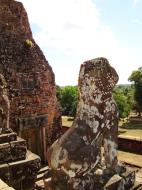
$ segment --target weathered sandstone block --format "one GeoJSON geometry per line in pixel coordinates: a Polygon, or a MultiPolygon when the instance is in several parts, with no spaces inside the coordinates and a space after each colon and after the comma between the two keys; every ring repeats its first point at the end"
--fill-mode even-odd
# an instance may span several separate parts
{"type": "Polygon", "coordinates": [[[8,132],[4,133],[6,132],[1,132],[0,135],[0,144],[3,143],[9,142],[17,140],[17,136],[15,132],[11,131],[8,132]]]}
{"type": "Polygon", "coordinates": [[[19,138],[15,141],[5,143],[1,143],[0,146],[0,164],[3,163],[11,162],[17,160],[21,160],[26,158],[27,146],[26,141],[20,138],[19,138]]]}
{"type": "Polygon", "coordinates": [[[0,167],[0,178],[10,186],[14,187],[17,190],[30,190],[34,189],[35,181],[37,173],[40,168],[40,160],[39,156],[38,156],[34,154],[29,151],[28,150],[27,155],[25,160],[17,161],[5,164],[1,164],[0,167]]]}

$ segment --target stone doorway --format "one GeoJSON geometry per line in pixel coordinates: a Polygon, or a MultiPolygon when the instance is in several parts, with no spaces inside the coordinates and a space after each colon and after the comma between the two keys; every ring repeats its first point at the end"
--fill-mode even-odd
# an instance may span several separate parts
{"type": "Polygon", "coordinates": [[[19,119],[18,123],[19,127],[18,135],[26,140],[27,142],[28,149],[32,151],[34,153],[40,156],[43,163],[45,163],[47,162],[46,153],[47,148],[46,147],[46,134],[45,125],[47,122],[47,115],[40,115],[40,116],[24,118],[19,118],[19,119]]]}

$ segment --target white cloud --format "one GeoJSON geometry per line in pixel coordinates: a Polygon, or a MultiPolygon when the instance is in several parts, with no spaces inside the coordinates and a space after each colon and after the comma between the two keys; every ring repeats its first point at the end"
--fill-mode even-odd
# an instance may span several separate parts
{"type": "Polygon", "coordinates": [[[133,0],[134,6],[139,5],[137,4],[141,1],[139,0],[133,0]]]}
{"type": "Polygon", "coordinates": [[[36,24],[41,30],[34,34],[34,38],[41,47],[50,51],[55,51],[55,54],[50,55],[47,50],[46,56],[49,62],[53,68],[56,76],[56,81],[58,85],[76,84],[80,65],[83,61],[97,57],[104,56],[108,58],[113,66],[116,68],[120,76],[120,83],[126,83],[128,78],[132,70],[136,69],[136,63],[134,67],[135,57],[131,51],[127,48],[121,48],[117,39],[110,27],[101,21],[100,14],[99,10],[96,7],[92,0],[37,0],[21,0],[23,3],[28,13],[30,22],[32,24],[36,24]],[[62,59],[61,57],[59,52],[62,52],[62,59]]]}
{"type": "Polygon", "coordinates": [[[32,1],[23,0],[24,4],[27,9],[31,23],[36,23],[41,28],[41,32],[35,35],[35,38],[41,43],[45,46],[49,46],[66,49],[74,49],[75,46],[79,47],[82,42],[83,39],[87,40],[88,37],[90,41],[90,35],[91,37],[94,32],[94,36],[95,35],[99,20],[98,19],[98,12],[95,6],[92,2],[91,0],[68,0],[70,1],[64,0],[42,0],[38,1],[38,0],[33,3],[32,1]]]}
{"type": "Polygon", "coordinates": [[[141,24],[142,23],[141,20],[137,19],[132,19],[132,23],[137,24],[141,24]]]}

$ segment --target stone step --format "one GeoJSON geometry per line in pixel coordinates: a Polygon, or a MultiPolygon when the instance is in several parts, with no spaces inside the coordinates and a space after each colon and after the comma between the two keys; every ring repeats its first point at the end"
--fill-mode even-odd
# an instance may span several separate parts
{"type": "Polygon", "coordinates": [[[17,140],[6,143],[4,143],[0,144],[0,164],[14,161],[19,160],[25,159],[26,157],[27,148],[27,144],[25,140],[19,137],[18,136],[17,140]]]}
{"type": "Polygon", "coordinates": [[[44,174],[45,173],[42,173],[37,175],[36,181],[43,180],[44,174]]]}
{"type": "Polygon", "coordinates": [[[45,190],[44,183],[44,181],[42,180],[38,180],[40,181],[36,181],[35,186],[35,190],[45,190]]]}
{"type": "Polygon", "coordinates": [[[49,167],[48,166],[44,166],[46,167],[42,167],[39,171],[38,174],[44,173],[48,171],[49,169],[49,167]]]}
{"type": "Polygon", "coordinates": [[[49,167],[48,166],[44,166],[46,167],[43,167],[39,170],[37,175],[36,182],[35,190],[44,190],[45,189],[44,184],[44,178],[46,177],[44,177],[47,172],[49,171],[49,167]]]}
{"type": "Polygon", "coordinates": [[[8,142],[15,141],[17,140],[17,134],[13,132],[9,134],[1,134],[0,137],[0,144],[8,142]]]}
{"type": "Polygon", "coordinates": [[[4,164],[0,165],[0,178],[6,183],[10,186],[11,186],[17,190],[23,189],[25,190],[34,189],[35,181],[37,174],[37,173],[40,168],[40,160],[39,156],[38,156],[34,154],[29,151],[27,151],[26,159],[24,160],[14,162],[6,164],[4,164]]]}

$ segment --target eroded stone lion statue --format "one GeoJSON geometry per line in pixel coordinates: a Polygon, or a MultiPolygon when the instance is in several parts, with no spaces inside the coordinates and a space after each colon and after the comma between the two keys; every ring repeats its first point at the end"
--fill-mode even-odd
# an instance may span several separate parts
{"type": "MultiPolygon", "coordinates": [[[[93,184],[94,182],[90,182],[91,178],[101,163],[101,146],[104,145],[104,155],[106,168],[111,170],[116,171],[117,167],[117,145],[118,123],[118,112],[117,107],[112,95],[112,91],[114,87],[118,80],[118,76],[114,68],[110,66],[109,62],[104,58],[98,58],[84,62],[81,66],[79,76],[79,99],[78,103],[76,116],[71,128],[59,139],[53,144],[48,152],[48,159],[49,165],[55,173],[61,173],[65,175],[67,180],[68,180],[68,184],[72,184],[72,189],[84,189],[79,187],[80,185],[87,187],[86,184],[93,184]]],[[[89,186],[88,190],[94,188],[89,186]]]]}

